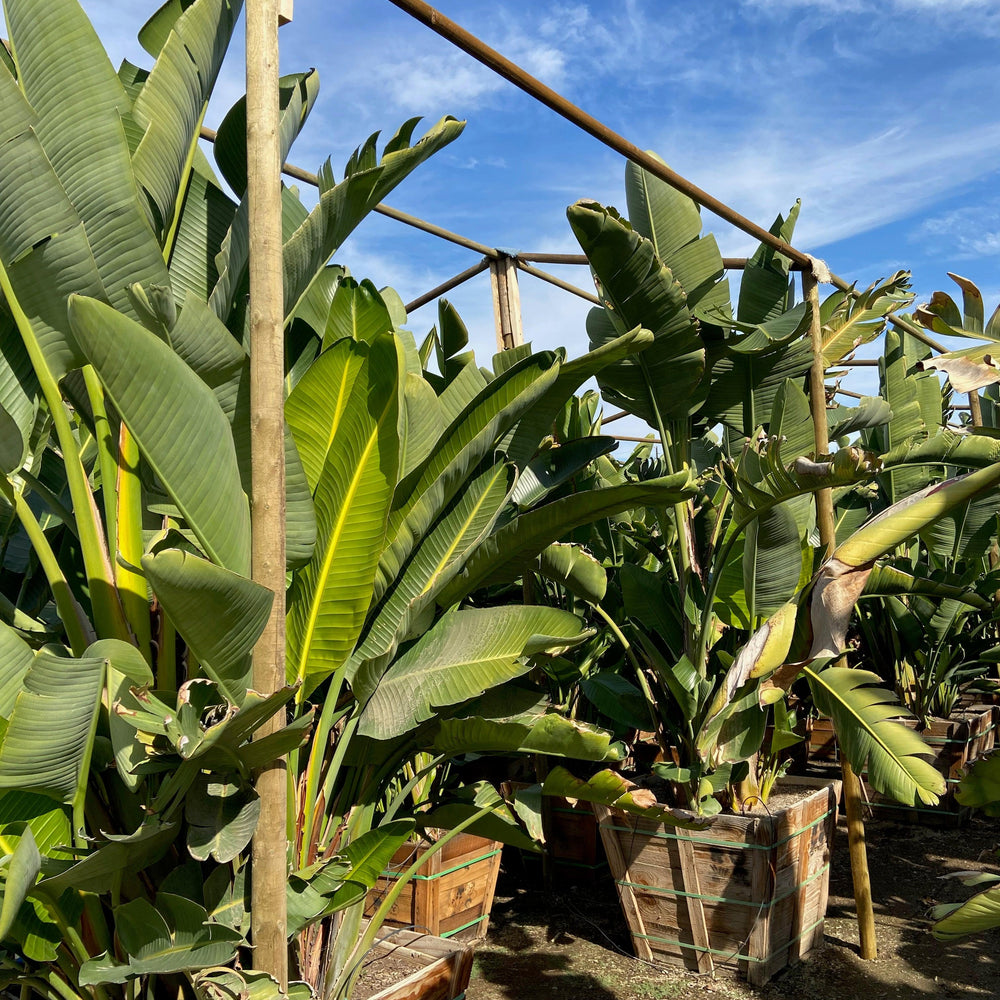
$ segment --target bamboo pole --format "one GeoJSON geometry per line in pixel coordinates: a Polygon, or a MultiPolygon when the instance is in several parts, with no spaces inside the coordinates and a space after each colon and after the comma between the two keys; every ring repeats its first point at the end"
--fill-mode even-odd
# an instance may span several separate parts
{"type": "Polygon", "coordinates": [[[479,263],[456,275],[415,299],[405,305],[405,311],[409,314],[435,299],[459,286],[487,269],[490,265],[490,258],[484,257],[479,263]]]}
{"type": "MultiPolygon", "coordinates": [[[[859,779],[848,760],[842,757],[843,789],[848,825],[849,846],[860,941],[861,958],[873,961],[877,956],[877,949],[869,870],[866,851],[862,791],[859,779]]],[[[814,360],[810,371],[810,401],[817,461],[829,449],[829,439],[826,407],[825,368],[822,347],[822,330],[818,282],[811,271],[802,271],[803,296],[813,306],[810,331],[814,360]]],[[[815,494],[817,521],[821,541],[827,558],[835,548],[836,538],[832,491],[824,488],[815,494]]]]}
{"type": "MultiPolygon", "coordinates": [[[[279,142],[278,0],[248,0],[246,7],[247,161],[249,223],[251,462],[252,578],[275,593],[271,614],[253,653],[253,682],[255,690],[268,694],[285,684],[285,522],[283,304],[280,149],[279,142]]],[[[252,901],[251,928],[255,967],[273,976],[285,991],[288,979],[286,893],[287,869],[286,796],[286,764],[282,759],[263,769],[255,781],[262,808],[252,845],[252,901]]],[[[259,739],[283,727],[281,712],[256,732],[259,739]]]]}

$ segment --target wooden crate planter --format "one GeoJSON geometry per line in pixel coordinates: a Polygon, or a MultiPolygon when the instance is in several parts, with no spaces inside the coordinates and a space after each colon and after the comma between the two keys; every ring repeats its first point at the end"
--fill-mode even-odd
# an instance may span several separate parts
{"type": "Polygon", "coordinates": [[[601,842],[596,818],[588,803],[570,802],[562,797],[551,797],[551,802],[543,814],[545,825],[546,846],[554,872],[561,878],[568,878],[581,882],[590,883],[607,872],[607,862],[601,842]]]}
{"type": "MultiPolygon", "coordinates": [[[[386,925],[424,930],[435,936],[465,940],[482,937],[486,934],[500,865],[501,843],[471,834],[461,834],[439,851],[430,854],[415,876],[406,885],[391,909],[386,925]]],[[[407,842],[396,852],[389,867],[379,878],[369,897],[365,915],[372,916],[401,873],[410,868],[421,852],[427,852],[428,843],[407,842]]]]}
{"type": "Polygon", "coordinates": [[[764,983],[783,967],[796,962],[821,941],[828,894],[830,859],[837,814],[840,782],[798,777],[785,779],[778,789],[805,788],[805,797],[771,815],[721,816],[703,830],[683,830],[599,806],[593,807],[637,955],[648,961],[678,965],[703,973],[722,969],[745,976],[752,985],[764,983]]]}
{"type": "MultiPolygon", "coordinates": [[[[996,730],[1000,711],[996,705],[968,704],[956,711],[950,719],[933,719],[927,728],[918,731],[934,752],[933,763],[946,780],[946,791],[936,807],[903,805],[873,790],[865,783],[865,790],[871,807],[895,819],[932,824],[959,824],[968,817],[969,811],[956,801],[955,792],[962,775],[969,765],[996,746],[996,730]]],[[[812,721],[810,732],[810,754],[816,761],[839,761],[839,748],[830,719],[820,718],[812,721]]],[[[910,728],[917,729],[917,719],[901,720],[910,728]]]]}
{"type": "Polygon", "coordinates": [[[365,961],[377,961],[380,955],[401,955],[422,966],[395,984],[372,995],[368,1000],[462,1000],[468,987],[473,963],[473,945],[411,931],[382,928],[372,956],[365,961]]]}

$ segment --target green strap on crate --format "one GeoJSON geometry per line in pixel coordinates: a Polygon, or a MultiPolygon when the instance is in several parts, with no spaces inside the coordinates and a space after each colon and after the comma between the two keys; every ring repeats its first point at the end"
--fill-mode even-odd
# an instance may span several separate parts
{"type": "Polygon", "coordinates": [[[636,828],[601,824],[603,828],[619,832],[629,833],[635,836],[661,839],[686,840],[696,844],[700,844],[738,849],[771,850],[783,845],[825,821],[832,814],[832,810],[828,810],[805,826],[772,844],[747,844],[736,841],[718,840],[698,836],[674,834],[657,831],[647,831],[636,828]]]}
{"type": "Polygon", "coordinates": [[[439,933],[439,937],[446,939],[451,937],[463,931],[480,923],[487,918],[488,914],[484,914],[458,927],[448,931],[439,933]]]}
{"type": "Polygon", "coordinates": [[[717,897],[670,888],[631,882],[624,880],[616,880],[617,885],[666,895],[700,899],[708,902],[725,903],[763,909],[769,908],[794,895],[802,888],[829,871],[831,865],[828,863],[819,870],[805,880],[779,896],[775,896],[768,902],[735,899],[728,897],[717,897]]]}
{"type": "MultiPolygon", "coordinates": [[[[495,856],[500,853],[500,849],[498,848],[463,863],[430,875],[422,875],[416,874],[411,877],[415,880],[433,880],[469,867],[481,861],[487,860],[495,856]]],[[[391,870],[383,870],[381,874],[385,878],[395,879],[400,876],[400,872],[391,870]]]]}
{"type": "Polygon", "coordinates": [[[644,934],[632,934],[633,938],[651,941],[657,943],[670,945],[684,949],[720,956],[728,961],[737,960],[758,963],[766,963],[789,948],[803,937],[810,933],[825,920],[825,916],[815,921],[794,938],[790,940],[765,956],[757,957],[739,953],[733,953],[708,947],[685,943],[677,940],[644,934]]]}

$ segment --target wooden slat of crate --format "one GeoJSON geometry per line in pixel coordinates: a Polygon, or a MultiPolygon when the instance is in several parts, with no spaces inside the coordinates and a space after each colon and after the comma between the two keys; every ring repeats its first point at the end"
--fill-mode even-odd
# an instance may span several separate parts
{"type": "Polygon", "coordinates": [[[599,807],[595,808],[637,954],[648,959],[665,961],[706,972],[714,968],[739,969],[753,983],[763,983],[781,968],[803,956],[821,937],[827,894],[830,846],[835,825],[839,785],[806,778],[789,780],[818,792],[774,817],[760,815],[720,817],[704,831],[684,831],[659,826],[599,807]]]}
{"type": "MultiPolygon", "coordinates": [[[[389,926],[422,928],[434,935],[470,939],[485,936],[499,870],[501,844],[473,835],[461,834],[439,851],[429,856],[416,875],[404,887],[390,910],[386,922],[389,926]]],[[[401,872],[412,866],[419,846],[408,842],[396,852],[387,872],[380,876],[369,897],[366,913],[372,915],[401,872]]]]}

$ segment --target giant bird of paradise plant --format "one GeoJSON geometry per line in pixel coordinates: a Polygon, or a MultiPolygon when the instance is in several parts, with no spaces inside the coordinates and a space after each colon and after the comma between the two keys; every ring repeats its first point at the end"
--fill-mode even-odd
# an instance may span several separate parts
{"type": "MultiPolygon", "coordinates": [[[[985,491],[978,502],[996,507],[994,471],[985,471],[913,505],[917,491],[951,467],[990,465],[996,450],[984,439],[959,442],[940,428],[940,420],[923,423],[915,390],[898,364],[887,372],[895,393],[832,411],[829,448],[817,455],[804,377],[811,363],[811,348],[803,335],[810,318],[807,304],[794,305],[787,261],[764,245],[747,262],[735,311],[731,308],[719,251],[712,236],[703,236],[697,205],[631,164],[625,173],[629,220],[595,202],[581,201],[568,210],[571,226],[588,256],[604,306],[591,312],[588,323],[592,346],[637,323],[654,334],[652,346],[598,374],[604,396],[647,421],[663,441],[660,466],[671,473],[694,466],[700,474],[698,498],[655,511],[659,529],[635,565],[620,566],[620,618],[613,628],[637,665],[637,702],[647,702],[665,758],[678,751],[680,763],[658,767],[676,786],[680,803],[704,812],[717,811],[727,785],[735,799],[759,796],[751,768],[763,740],[766,705],[801,674],[808,677],[818,702],[834,717],[853,764],[868,767],[876,786],[905,801],[933,801],[942,788],[940,778],[920,757],[928,748],[892,719],[905,713],[869,672],[822,667],[841,653],[846,617],[867,583],[874,593],[904,593],[925,586],[906,574],[872,573],[873,563],[955,505],[968,505],[969,489],[985,491]],[[811,494],[830,487],[841,502],[837,552],[820,566],[811,538],[815,525],[811,494]],[[872,521],[866,504],[849,502],[856,485],[886,483],[892,507],[872,521]],[[920,427],[914,432],[892,417],[908,402],[920,427]],[[817,593],[836,600],[839,625],[831,631],[830,613],[817,593]],[[849,444],[858,431],[868,433],[872,451],[849,444]],[[880,443],[874,435],[886,426],[890,439],[880,443]],[[807,636],[827,636],[815,649],[807,636]]],[[[908,301],[904,274],[854,296],[837,291],[821,305],[824,362],[832,366],[881,332],[887,311],[908,301]]],[[[557,769],[549,786],[577,796],[607,797],[611,784],[589,790],[557,769]]],[[[771,230],[789,240],[798,206],[771,230]]]]}

